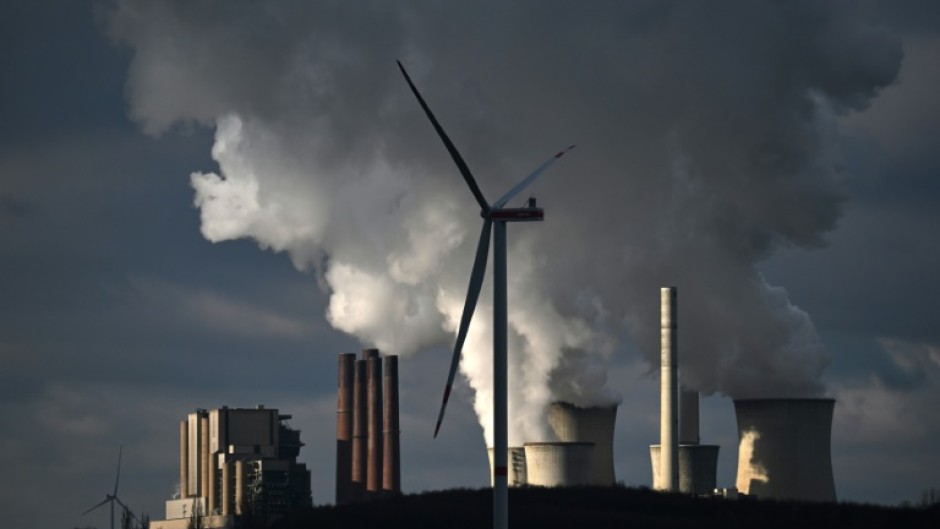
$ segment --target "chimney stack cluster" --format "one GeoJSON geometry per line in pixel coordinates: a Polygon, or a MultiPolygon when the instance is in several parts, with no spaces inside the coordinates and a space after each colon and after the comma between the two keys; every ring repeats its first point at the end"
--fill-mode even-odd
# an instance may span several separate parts
{"type": "Polygon", "coordinates": [[[397,355],[385,356],[383,377],[383,360],[377,349],[364,349],[358,361],[354,353],[339,354],[337,406],[336,505],[340,505],[377,498],[386,495],[400,493],[400,465],[397,355]]]}

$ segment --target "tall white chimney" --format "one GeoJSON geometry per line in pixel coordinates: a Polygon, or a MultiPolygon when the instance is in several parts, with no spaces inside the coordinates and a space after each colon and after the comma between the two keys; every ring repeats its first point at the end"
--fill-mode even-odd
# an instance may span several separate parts
{"type": "Polygon", "coordinates": [[[661,449],[660,472],[661,481],[659,488],[666,491],[678,491],[679,487],[678,411],[677,356],[677,289],[673,287],[662,287],[661,292],[661,428],[660,445],[661,449]]]}

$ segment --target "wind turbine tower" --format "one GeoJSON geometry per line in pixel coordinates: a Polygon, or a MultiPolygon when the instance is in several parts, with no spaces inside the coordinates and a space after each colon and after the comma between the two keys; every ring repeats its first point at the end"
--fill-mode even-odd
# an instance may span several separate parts
{"type": "Polygon", "coordinates": [[[107,493],[104,500],[82,513],[83,516],[103,505],[110,502],[110,513],[111,529],[115,528],[115,509],[114,502],[118,503],[124,510],[126,514],[124,515],[125,519],[128,515],[140,525],[141,523],[133,513],[117,496],[120,475],[120,471],[123,447],[122,445],[119,449],[119,453],[116,478],[112,495],[107,493]]]}
{"type": "Polygon", "coordinates": [[[467,332],[483,282],[489,250],[491,231],[493,235],[494,272],[493,324],[494,346],[493,350],[494,388],[493,426],[494,438],[494,529],[508,528],[508,479],[507,456],[508,449],[507,342],[507,260],[506,223],[511,222],[543,221],[544,211],[537,207],[534,199],[530,198],[524,208],[505,208],[506,204],[574,146],[559,152],[550,158],[491,205],[486,200],[465,162],[433,114],[399,60],[398,65],[416,98],[454,161],[480,207],[483,225],[470,278],[467,296],[460,322],[452,360],[434,435],[436,437],[441,425],[467,332]]]}

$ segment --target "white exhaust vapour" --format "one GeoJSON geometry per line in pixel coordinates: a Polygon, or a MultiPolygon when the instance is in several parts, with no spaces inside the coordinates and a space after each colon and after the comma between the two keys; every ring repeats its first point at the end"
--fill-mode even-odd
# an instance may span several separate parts
{"type": "MultiPolygon", "coordinates": [[[[840,216],[833,117],[862,108],[898,74],[901,47],[867,18],[864,9],[817,2],[775,3],[731,2],[719,11],[703,2],[612,3],[602,6],[452,5],[415,10],[409,5],[284,2],[179,3],[118,0],[108,20],[112,37],[133,49],[127,86],[131,115],[147,133],[160,134],[179,124],[215,127],[214,170],[191,174],[203,235],[213,242],[249,237],[263,248],[287,253],[299,269],[313,269],[330,299],[326,317],[333,326],[385,351],[405,355],[434,346],[452,347],[465,296],[479,219],[458,175],[402,82],[393,58],[405,61],[484,189],[505,189],[544,155],[544,147],[578,142],[579,154],[536,186],[552,229],[517,231],[509,246],[510,445],[547,437],[543,410],[554,399],[588,407],[615,401],[600,367],[626,329],[655,366],[659,329],[650,290],[671,283],[683,291],[684,342],[697,344],[683,358],[683,379],[690,388],[738,397],[818,395],[827,358],[808,315],[791,303],[785,290],[766,284],[755,266],[781,245],[818,246],[840,216]],[[476,31],[487,26],[488,39],[456,38],[476,31]]],[[[468,336],[461,369],[476,393],[475,408],[491,442],[491,285],[486,283],[468,336]]]]}

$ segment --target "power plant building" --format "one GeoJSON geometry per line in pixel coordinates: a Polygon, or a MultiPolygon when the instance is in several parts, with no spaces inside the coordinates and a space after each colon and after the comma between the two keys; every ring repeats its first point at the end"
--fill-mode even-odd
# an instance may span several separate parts
{"type": "Polygon", "coordinates": [[[831,462],[831,430],[835,401],[831,399],[748,399],[734,401],[738,429],[739,451],[736,485],[739,492],[761,498],[806,500],[833,502],[837,500],[831,462]]]}
{"type": "Polygon", "coordinates": [[[296,461],[301,447],[300,431],[291,428],[286,422],[291,416],[279,414],[278,410],[259,407],[251,409],[222,407],[208,411],[201,409],[189,414],[180,425],[180,494],[166,502],[166,520],[151,520],[151,529],[187,529],[195,516],[199,518],[199,526],[209,528],[233,528],[241,520],[269,521],[298,508],[312,505],[310,472],[305,465],[296,461]]]}

